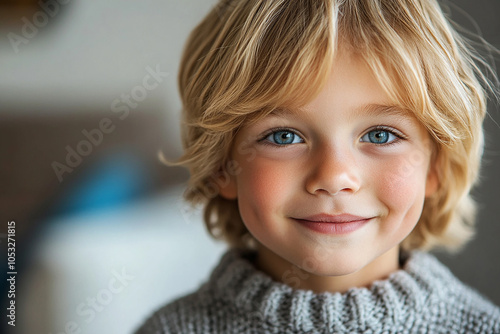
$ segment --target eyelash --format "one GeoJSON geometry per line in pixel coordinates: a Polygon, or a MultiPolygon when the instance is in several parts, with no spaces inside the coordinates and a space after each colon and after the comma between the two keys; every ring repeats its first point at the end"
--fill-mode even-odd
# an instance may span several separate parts
{"type": "MultiPolygon", "coordinates": [[[[363,134],[360,138],[360,142],[363,137],[369,133],[373,131],[384,131],[389,133],[395,136],[397,138],[392,141],[388,143],[382,143],[378,144],[372,143],[370,144],[375,144],[377,146],[388,146],[393,145],[397,143],[402,140],[406,140],[408,138],[404,134],[394,129],[394,128],[382,125],[378,125],[369,129],[365,132],[363,134]]],[[[303,136],[297,131],[290,128],[283,127],[273,128],[269,130],[256,141],[265,145],[269,145],[274,147],[278,146],[279,147],[288,146],[292,144],[285,145],[281,145],[270,142],[267,139],[270,135],[277,132],[284,131],[292,133],[297,136],[298,136],[304,140],[304,136],[303,136]]]]}

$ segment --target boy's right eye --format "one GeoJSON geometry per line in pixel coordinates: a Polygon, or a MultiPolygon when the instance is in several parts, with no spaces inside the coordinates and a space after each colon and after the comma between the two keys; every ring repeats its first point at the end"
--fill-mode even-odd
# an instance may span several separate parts
{"type": "Polygon", "coordinates": [[[304,143],[304,141],[299,135],[294,132],[290,130],[278,130],[266,135],[263,139],[263,141],[266,141],[275,145],[280,145],[280,146],[293,144],[304,143]]]}

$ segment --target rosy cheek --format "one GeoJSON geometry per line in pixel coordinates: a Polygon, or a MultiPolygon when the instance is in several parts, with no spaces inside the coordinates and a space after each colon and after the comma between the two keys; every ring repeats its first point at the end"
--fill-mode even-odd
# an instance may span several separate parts
{"type": "Polygon", "coordinates": [[[282,165],[270,162],[266,162],[257,157],[242,171],[238,188],[241,192],[240,194],[243,198],[254,206],[261,208],[271,207],[284,193],[286,184],[286,171],[284,171],[282,165]]]}
{"type": "Polygon", "coordinates": [[[283,164],[279,164],[256,157],[255,159],[247,164],[238,177],[238,201],[240,213],[245,224],[249,230],[259,241],[265,243],[271,241],[266,239],[271,235],[277,236],[283,233],[282,226],[273,223],[280,208],[286,202],[284,199],[287,192],[287,173],[283,171],[283,164]]]}
{"type": "Polygon", "coordinates": [[[419,217],[412,217],[417,215],[419,207],[423,201],[422,193],[425,183],[425,178],[421,168],[416,168],[409,163],[407,157],[400,157],[389,160],[387,165],[382,166],[376,172],[378,175],[377,181],[378,197],[385,205],[393,215],[397,215],[401,217],[406,217],[413,221],[419,217]]]}

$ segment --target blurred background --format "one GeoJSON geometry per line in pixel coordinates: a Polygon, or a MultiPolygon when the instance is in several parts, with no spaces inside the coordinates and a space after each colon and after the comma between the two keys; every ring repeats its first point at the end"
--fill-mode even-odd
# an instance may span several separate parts
{"type": "MultiPolygon", "coordinates": [[[[207,236],[198,211],[191,210],[180,198],[188,176],[184,169],[163,166],[156,156],[160,149],[172,159],[181,155],[179,124],[180,101],[177,94],[176,77],[183,44],[192,28],[216,2],[212,0],[145,0],[140,2],[127,0],[64,0],[32,1],[0,0],[0,241],[2,270],[1,297],[3,311],[8,303],[7,232],[8,222],[15,221],[16,258],[16,327],[7,326],[8,318],[2,313],[3,332],[14,333],[131,333],[154,310],[169,300],[194,289],[203,282],[225,248],[207,236]]],[[[458,255],[437,254],[458,277],[485,295],[498,305],[500,301],[500,221],[500,177],[500,134],[498,105],[491,105],[486,124],[486,146],[482,184],[473,192],[480,205],[477,237],[458,255]]],[[[500,0],[455,0],[449,3],[453,19],[471,31],[478,32],[495,47],[500,47],[500,0]]]]}

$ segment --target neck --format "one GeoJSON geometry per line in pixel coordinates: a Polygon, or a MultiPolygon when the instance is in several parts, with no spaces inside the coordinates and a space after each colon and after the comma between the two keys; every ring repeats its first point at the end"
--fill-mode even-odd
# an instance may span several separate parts
{"type": "Polygon", "coordinates": [[[361,287],[369,287],[374,281],[385,279],[392,273],[399,269],[399,248],[395,247],[380,256],[361,269],[353,273],[339,276],[321,276],[304,270],[290,263],[267,248],[259,244],[256,266],[275,280],[290,285],[292,285],[282,279],[287,271],[291,269],[294,273],[293,287],[297,289],[310,290],[317,293],[325,292],[329,292],[333,293],[338,292],[343,293],[352,288],[361,287]]]}

